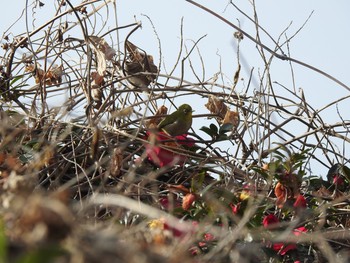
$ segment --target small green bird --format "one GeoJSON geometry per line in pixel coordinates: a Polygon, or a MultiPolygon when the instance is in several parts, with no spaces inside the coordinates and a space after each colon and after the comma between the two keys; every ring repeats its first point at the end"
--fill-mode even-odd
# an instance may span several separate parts
{"type": "Polygon", "coordinates": [[[176,136],[184,134],[186,134],[191,127],[192,125],[192,111],[193,113],[191,106],[187,104],[184,104],[179,107],[177,111],[174,112],[168,116],[159,123],[158,128],[171,136],[176,136]]]}

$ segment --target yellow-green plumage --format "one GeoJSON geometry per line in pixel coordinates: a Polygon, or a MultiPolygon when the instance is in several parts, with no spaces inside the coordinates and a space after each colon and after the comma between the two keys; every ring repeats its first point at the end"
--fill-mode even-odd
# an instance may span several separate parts
{"type": "Polygon", "coordinates": [[[191,127],[192,123],[192,110],[191,106],[187,104],[182,104],[178,109],[178,110],[172,113],[159,123],[158,128],[163,131],[172,136],[176,136],[184,134],[186,134],[191,127]]]}

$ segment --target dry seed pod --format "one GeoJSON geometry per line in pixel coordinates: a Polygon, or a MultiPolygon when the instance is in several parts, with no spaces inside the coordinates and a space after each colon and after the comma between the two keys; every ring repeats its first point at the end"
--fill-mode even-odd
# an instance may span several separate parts
{"type": "Polygon", "coordinates": [[[94,107],[94,108],[98,109],[101,107],[102,103],[102,92],[101,88],[104,84],[104,80],[103,76],[99,75],[100,74],[96,72],[92,72],[91,75],[92,79],[91,86],[91,95],[94,102],[95,102],[94,107]]]}
{"type": "Polygon", "coordinates": [[[110,165],[110,172],[111,176],[115,178],[120,176],[121,175],[122,161],[123,161],[122,150],[119,148],[114,149],[114,150],[110,165]]]}
{"type": "Polygon", "coordinates": [[[95,102],[93,106],[95,109],[99,109],[101,107],[102,103],[102,92],[99,86],[97,85],[93,85],[92,83],[91,88],[91,96],[94,102],[95,102]]]}
{"type": "Polygon", "coordinates": [[[93,130],[92,143],[91,141],[90,151],[90,155],[91,159],[96,160],[97,158],[98,151],[99,145],[99,141],[101,136],[101,132],[99,128],[95,127],[93,130]]]}
{"type": "Polygon", "coordinates": [[[235,33],[233,34],[235,38],[239,40],[243,40],[244,36],[242,32],[238,31],[235,31],[237,32],[233,32],[235,33]]]}
{"type": "Polygon", "coordinates": [[[233,84],[233,88],[235,88],[238,82],[240,74],[241,66],[242,65],[238,64],[238,67],[234,75],[233,84]]]}
{"type": "Polygon", "coordinates": [[[1,45],[2,49],[7,50],[9,49],[9,44],[7,43],[5,43],[1,45]]]}

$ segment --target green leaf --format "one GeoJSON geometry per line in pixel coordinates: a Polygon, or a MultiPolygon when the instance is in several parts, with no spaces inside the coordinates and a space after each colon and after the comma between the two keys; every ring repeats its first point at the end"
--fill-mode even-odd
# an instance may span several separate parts
{"type": "Polygon", "coordinates": [[[210,126],[209,126],[212,131],[216,134],[218,134],[218,127],[214,124],[210,124],[210,126]]]}
{"type": "Polygon", "coordinates": [[[54,258],[55,259],[62,256],[66,254],[66,252],[61,248],[57,245],[51,245],[53,246],[49,246],[30,251],[23,255],[20,259],[15,262],[18,263],[47,263],[54,262],[54,258]]]}
{"type": "Polygon", "coordinates": [[[328,182],[325,181],[321,178],[323,177],[315,176],[310,176],[305,178],[304,177],[304,181],[308,182],[308,186],[310,190],[314,191],[319,189],[323,186],[329,187],[327,186],[329,186],[328,182]]]}
{"type": "Polygon", "coordinates": [[[217,137],[217,141],[222,141],[227,140],[230,138],[225,134],[220,134],[218,138],[217,137]]]}
{"type": "Polygon", "coordinates": [[[212,137],[212,130],[208,127],[204,126],[199,129],[201,130],[207,134],[212,137]]]}
{"type": "Polygon", "coordinates": [[[5,228],[4,223],[2,219],[0,219],[0,262],[7,262],[7,242],[5,234],[5,228]]]}
{"type": "Polygon", "coordinates": [[[276,149],[274,152],[274,158],[277,158],[281,160],[282,159],[286,158],[286,155],[278,150],[276,149]]]}
{"type": "Polygon", "coordinates": [[[252,169],[250,170],[252,170],[261,175],[264,179],[268,179],[269,177],[269,173],[260,167],[258,166],[254,166],[250,168],[252,169]]]}
{"type": "Polygon", "coordinates": [[[343,166],[343,170],[342,168],[343,172],[343,174],[346,179],[350,182],[350,168],[346,167],[348,166],[343,166]]]}
{"type": "MultiPolygon", "coordinates": [[[[202,191],[202,195],[204,195],[209,189],[206,188],[210,187],[212,188],[211,191],[214,196],[217,200],[221,200],[221,201],[226,203],[227,205],[232,202],[238,202],[238,200],[235,194],[228,190],[222,187],[214,187],[214,184],[209,185],[202,191]]],[[[218,180],[215,184],[219,184],[218,180]]]]}
{"type": "Polygon", "coordinates": [[[212,124],[211,123],[209,127],[207,127],[203,126],[203,127],[199,129],[206,133],[213,138],[213,139],[218,137],[218,129],[216,125],[212,124]]]}
{"type": "Polygon", "coordinates": [[[198,193],[199,189],[201,189],[203,185],[206,174],[206,171],[204,170],[193,176],[191,183],[191,189],[193,193],[198,193]]]}
{"type": "Polygon", "coordinates": [[[233,124],[229,123],[225,124],[224,124],[220,127],[219,132],[220,136],[222,134],[224,134],[233,130],[233,124]]]}
{"type": "Polygon", "coordinates": [[[292,153],[290,149],[287,148],[287,146],[281,143],[275,143],[281,146],[279,147],[284,151],[285,151],[288,157],[291,157],[292,153]]]}
{"type": "Polygon", "coordinates": [[[215,184],[217,184],[218,181],[217,181],[215,182],[214,182],[208,185],[200,192],[200,196],[204,196],[208,191],[212,189],[215,184]]]}
{"type": "Polygon", "coordinates": [[[14,84],[18,81],[22,79],[24,75],[20,75],[15,77],[11,80],[10,85],[10,86],[14,86],[12,85],[14,84]]]}

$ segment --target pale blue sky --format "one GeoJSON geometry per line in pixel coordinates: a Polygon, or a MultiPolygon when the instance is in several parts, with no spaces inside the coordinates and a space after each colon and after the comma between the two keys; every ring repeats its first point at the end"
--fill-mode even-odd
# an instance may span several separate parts
{"type": "MultiPolygon", "coordinates": [[[[325,0],[291,1],[279,1],[265,0],[256,2],[257,10],[260,24],[276,39],[285,28],[292,22],[286,35],[291,36],[305,21],[312,11],[315,11],[308,23],[292,41],[290,47],[292,57],[301,60],[325,71],[345,83],[350,85],[350,78],[348,72],[350,65],[350,38],[347,31],[350,20],[348,13],[350,2],[346,0],[339,0],[335,3],[325,0]]],[[[184,38],[196,40],[207,33],[207,37],[200,42],[200,48],[210,62],[208,66],[208,76],[210,75],[211,63],[214,73],[217,69],[218,58],[216,52],[222,55],[223,71],[230,75],[235,69],[235,51],[232,47],[232,29],[216,18],[183,0],[169,0],[165,1],[157,0],[117,0],[119,21],[119,25],[135,22],[134,18],[143,22],[143,29],[134,34],[134,41],[143,43],[146,49],[156,57],[158,52],[157,42],[147,19],[142,14],[149,16],[152,20],[161,40],[163,53],[165,61],[171,63],[176,56],[179,44],[180,28],[180,19],[184,16],[184,38]]],[[[297,86],[303,87],[306,92],[311,94],[315,91],[323,91],[328,95],[335,95],[338,91],[342,94],[346,94],[341,88],[321,76],[299,66],[295,66],[297,86]]],[[[203,0],[198,2],[210,8],[236,24],[238,18],[243,29],[250,34],[254,34],[252,23],[231,6],[227,6],[228,1],[219,1],[203,0]]],[[[2,6],[3,14],[0,32],[4,32],[21,13],[23,9],[25,1],[6,1],[7,4],[2,6]]],[[[247,60],[250,66],[257,66],[254,60],[254,52],[244,52],[244,49],[255,48],[249,40],[244,40],[241,45],[242,54],[247,60]]],[[[277,72],[273,74],[279,80],[290,77],[287,62],[280,62],[276,67],[277,72]],[[283,68],[287,68],[287,72],[283,72],[283,68]]],[[[235,4],[252,17],[252,9],[248,0],[235,0],[235,4]]],[[[53,12],[48,3],[42,9],[36,11],[39,18],[53,12]]],[[[17,23],[11,32],[23,32],[22,24],[17,23]]],[[[271,48],[274,44],[262,35],[263,42],[271,48]]],[[[36,25],[40,25],[40,18],[36,25]]],[[[324,99],[330,99],[326,95],[324,99]]],[[[41,0],[45,3],[50,1],[41,0]]]]}
{"type": "MultiPolygon", "coordinates": [[[[222,71],[227,77],[227,81],[231,81],[237,67],[236,48],[232,35],[234,30],[213,16],[183,0],[118,0],[117,4],[118,22],[120,26],[142,20],[143,27],[132,36],[131,40],[137,44],[142,43],[142,47],[150,54],[154,55],[157,64],[159,60],[158,42],[148,19],[144,15],[150,17],[161,42],[162,50],[162,59],[169,68],[174,64],[179,50],[180,28],[181,17],[184,18],[183,30],[185,42],[189,45],[201,37],[207,35],[198,45],[202,54],[206,69],[206,80],[219,71],[219,54],[221,58],[222,71]]],[[[348,13],[350,9],[350,2],[346,0],[329,1],[325,0],[310,0],[304,1],[286,0],[282,1],[264,0],[256,0],[256,10],[258,14],[259,23],[275,40],[290,25],[286,33],[289,38],[302,26],[313,10],[313,15],[304,27],[290,42],[290,48],[291,56],[320,69],[332,75],[344,83],[350,86],[350,40],[349,33],[350,17],[348,13]]],[[[307,101],[317,109],[333,101],[349,94],[347,90],[321,75],[299,65],[293,64],[296,89],[303,88],[307,101]]],[[[229,1],[198,0],[199,3],[211,9],[236,24],[240,21],[242,29],[254,37],[254,25],[234,8],[228,5],[229,1]]],[[[255,78],[257,86],[259,78],[258,74],[264,67],[254,44],[246,38],[241,43],[242,75],[246,80],[251,67],[255,68],[255,78]]],[[[9,27],[21,13],[24,7],[25,0],[6,1],[6,5],[2,5],[2,22],[0,26],[0,34],[9,27]]],[[[271,68],[271,74],[272,80],[289,87],[293,84],[291,76],[290,67],[288,62],[275,59],[271,68]]],[[[36,11],[36,26],[40,25],[46,18],[50,18],[54,10],[49,5],[49,1],[41,0],[47,5],[36,11]]],[[[248,0],[235,0],[234,3],[251,17],[253,17],[253,9],[248,0]]],[[[340,121],[334,106],[321,117],[328,123],[334,123],[340,121]]],[[[344,119],[350,119],[348,100],[338,105],[340,112],[344,119]]],[[[24,31],[24,17],[21,23],[16,24],[11,31],[16,34],[24,31]]],[[[262,42],[270,48],[274,48],[273,42],[261,33],[262,42]]],[[[120,40],[124,39],[129,30],[120,30],[120,40]]],[[[72,1],[73,4],[81,1],[72,1]]],[[[243,88],[238,85],[238,90],[243,88]]],[[[286,46],[283,51],[287,52],[286,46]]]]}

